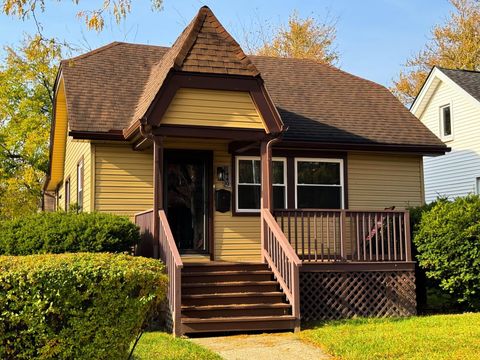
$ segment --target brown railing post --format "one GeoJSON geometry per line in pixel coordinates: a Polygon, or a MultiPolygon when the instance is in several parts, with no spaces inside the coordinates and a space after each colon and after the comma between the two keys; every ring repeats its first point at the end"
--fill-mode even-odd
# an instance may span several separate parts
{"type": "Polygon", "coordinates": [[[404,214],[405,242],[405,249],[406,261],[412,261],[411,249],[412,243],[410,228],[410,218],[409,211],[405,210],[404,214]]]}
{"type": "Polygon", "coordinates": [[[345,247],[346,227],[346,210],[341,210],[340,217],[340,253],[341,261],[345,261],[346,260],[345,251],[345,247]]]}

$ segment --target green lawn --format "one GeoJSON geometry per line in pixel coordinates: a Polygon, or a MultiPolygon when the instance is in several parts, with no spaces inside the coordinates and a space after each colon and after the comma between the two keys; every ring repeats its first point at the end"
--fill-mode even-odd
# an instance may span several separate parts
{"type": "Polygon", "coordinates": [[[177,360],[219,360],[222,358],[208,350],[197,345],[185,339],[179,338],[175,338],[168,334],[161,332],[145,332],[142,336],[134,352],[134,360],[158,360],[162,359],[177,360]]]}
{"type": "Polygon", "coordinates": [[[480,353],[480,313],[470,313],[458,315],[440,315],[399,319],[357,319],[327,323],[302,332],[300,336],[304,339],[312,342],[319,346],[327,352],[341,359],[431,359],[479,359],[480,353]]]}

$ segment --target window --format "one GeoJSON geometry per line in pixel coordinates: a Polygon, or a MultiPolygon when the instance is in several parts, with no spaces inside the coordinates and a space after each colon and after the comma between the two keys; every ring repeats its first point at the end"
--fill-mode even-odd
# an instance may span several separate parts
{"type": "Polygon", "coordinates": [[[476,194],[479,195],[480,195],[480,177],[477,177],[476,180],[476,194]]]}
{"type": "Polygon", "coordinates": [[[70,206],[70,178],[67,178],[64,185],[65,189],[65,211],[68,211],[70,206]]]}
{"type": "Polygon", "coordinates": [[[343,160],[339,159],[314,159],[296,158],[295,162],[296,208],[312,208],[335,209],[343,208],[343,160]]]}
{"type": "Polygon", "coordinates": [[[83,160],[82,158],[77,165],[77,203],[79,211],[82,211],[83,209],[84,179],[84,165],[83,160]]]}
{"type": "MultiPolygon", "coordinates": [[[[236,157],[236,212],[258,212],[260,208],[261,194],[261,178],[260,157],[236,157]]],[[[286,186],[286,160],[274,158],[272,168],[273,200],[273,208],[285,208],[287,191],[286,186]]]]}
{"type": "Polygon", "coordinates": [[[444,141],[452,140],[453,138],[453,130],[452,123],[451,106],[449,105],[445,105],[440,108],[440,126],[441,136],[444,141]]]}

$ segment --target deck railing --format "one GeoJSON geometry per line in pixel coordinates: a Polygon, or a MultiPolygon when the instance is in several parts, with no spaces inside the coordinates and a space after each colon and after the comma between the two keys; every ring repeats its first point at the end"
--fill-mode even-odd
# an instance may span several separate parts
{"type": "Polygon", "coordinates": [[[134,254],[136,255],[150,257],[158,257],[158,245],[153,244],[153,209],[151,209],[135,214],[135,224],[140,228],[141,242],[135,246],[134,254]],[[157,249],[157,254],[155,254],[155,249],[157,249]]]}
{"type": "Polygon", "coordinates": [[[297,255],[305,262],[337,262],[341,261],[364,262],[411,261],[410,219],[408,211],[394,210],[371,211],[310,209],[306,210],[298,210],[288,209],[274,211],[276,220],[297,255]]]}
{"type": "Polygon", "coordinates": [[[290,245],[285,235],[271,213],[268,209],[262,209],[261,212],[263,237],[262,248],[262,255],[273,272],[275,276],[292,307],[292,313],[299,322],[300,316],[300,299],[299,276],[299,267],[303,264],[290,245]]]}
{"type": "Polygon", "coordinates": [[[168,288],[167,297],[173,325],[173,333],[180,336],[181,318],[181,270],[183,267],[183,263],[180,256],[164,210],[159,210],[159,234],[160,256],[166,267],[169,281],[168,288]]]}

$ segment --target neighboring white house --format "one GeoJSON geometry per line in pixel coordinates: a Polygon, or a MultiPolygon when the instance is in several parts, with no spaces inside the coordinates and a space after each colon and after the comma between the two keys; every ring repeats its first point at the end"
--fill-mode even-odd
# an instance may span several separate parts
{"type": "Polygon", "coordinates": [[[411,107],[411,112],[424,123],[427,127],[450,147],[452,151],[441,157],[424,157],[424,178],[426,203],[430,202],[441,196],[453,198],[471,193],[480,193],[480,72],[473,71],[445,69],[434,66],[420,92],[411,107]]]}

